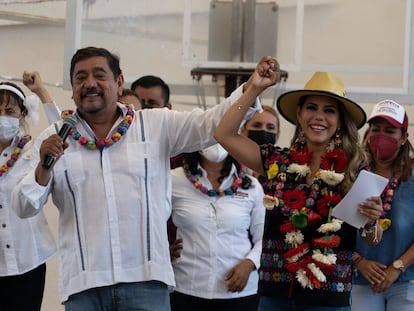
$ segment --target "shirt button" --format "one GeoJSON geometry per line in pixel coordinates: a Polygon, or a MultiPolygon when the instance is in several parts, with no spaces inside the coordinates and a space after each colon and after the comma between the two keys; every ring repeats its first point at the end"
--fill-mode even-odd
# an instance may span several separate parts
{"type": "Polygon", "coordinates": [[[8,244],[6,244],[6,248],[10,248],[10,245],[8,244]]]}
{"type": "Polygon", "coordinates": [[[5,228],[6,228],[6,224],[2,224],[2,227],[5,228]]]}

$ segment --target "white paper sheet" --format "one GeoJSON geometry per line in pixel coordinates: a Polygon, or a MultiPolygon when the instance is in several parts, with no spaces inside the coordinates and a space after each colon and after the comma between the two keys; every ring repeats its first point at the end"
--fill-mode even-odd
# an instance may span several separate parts
{"type": "Polygon", "coordinates": [[[371,196],[380,196],[389,180],[381,176],[365,170],[362,170],[350,190],[334,209],[332,213],[333,216],[340,219],[357,228],[363,227],[369,219],[358,212],[358,204],[364,201],[371,196]]]}

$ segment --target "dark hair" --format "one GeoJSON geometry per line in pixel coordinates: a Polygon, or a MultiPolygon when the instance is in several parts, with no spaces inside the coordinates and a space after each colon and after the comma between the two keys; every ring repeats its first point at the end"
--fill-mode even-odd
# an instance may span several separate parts
{"type": "MultiPolygon", "coordinates": [[[[198,152],[186,153],[184,154],[183,165],[194,175],[198,175],[202,176],[202,171],[198,167],[199,162],[200,164],[201,157],[200,153],[198,152]]],[[[233,163],[236,166],[237,172],[240,175],[241,167],[240,165],[232,156],[228,155],[225,160],[223,167],[220,172],[221,174],[218,179],[218,182],[221,183],[223,179],[229,176],[231,169],[233,163]]],[[[248,176],[244,176],[242,182],[241,189],[247,189],[251,187],[252,181],[248,176]]]]}
{"type": "Polygon", "coordinates": [[[146,75],[139,78],[132,83],[130,88],[133,92],[139,86],[146,89],[156,87],[158,86],[161,87],[164,100],[164,105],[167,105],[169,101],[170,94],[170,90],[168,85],[159,77],[151,75],[146,75]]]}
{"type": "Polygon", "coordinates": [[[99,56],[104,57],[107,61],[110,68],[114,75],[114,78],[117,79],[122,73],[120,66],[120,61],[119,57],[111,53],[107,50],[103,48],[93,47],[88,47],[77,50],[73,56],[71,61],[70,70],[70,80],[72,81],[74,70],[75,65],[80,61],[93,57],[99,56]]]}
{"type": "Polygon", "coordinates": [[[139,101],[139,98],[137,94],[131,90],[129,89],[123,88],[122,91],[121,97],[124,96],[133,96],[137,98],[139,101]]]}
{"type": "MultiPolygon", "coordinates": [[[[15,102],[19,107],[23,116],[27,114],[27,108],[24,104],[24,100],[20,98],[17,94],[12,91],[6,90],[0,90],[0,103],[6,102],[10,102],[11,98],[13,98],[15,102]]],[[[19,87],[15,84],[11,82],[0,82],[0,85],[7,85],[15,88],[22,93],[25,98],[25,95],[21,88],[19,87]]]]}

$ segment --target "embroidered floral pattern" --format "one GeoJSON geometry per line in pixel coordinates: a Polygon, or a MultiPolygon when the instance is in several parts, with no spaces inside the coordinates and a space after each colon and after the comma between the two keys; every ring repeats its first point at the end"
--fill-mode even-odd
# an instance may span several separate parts
{"type": "MultiPolygon", "coordinates": [[[[275,213],[281,213],[285,218],[279,229],[281,233],[285,235],[285,249],[283,256],[287,270],[295,275],[296,280],[306,289],[321,288],[326,280],[326,276],[334,270],[337,259],[334,249],[340,245],[342,239],[334,233],[341,229],[342,221],[331,217],[332,210],[341,199],[341,192],[338,186],[343,179],[347,161],[344,151],[334,150],[327,151],[325,156],[321,157],[320,169],[316,174],[310,186],[306,185],[306,176],[310,171],[309,165],[313,155],[308,152],[307,148],[300,145],[295,145],[287,152],[274,152],[263,156],[268,159],[265,166],[272,170],[272,174],[268,174],[269,179],[264,203],[267,209],[275,213]],[[320,236],[306,241],[304,231],[311,226],[316,226],[320,236]]],[[[263,153],[270,152],[269,149],[261,149],[263,153]]]]}

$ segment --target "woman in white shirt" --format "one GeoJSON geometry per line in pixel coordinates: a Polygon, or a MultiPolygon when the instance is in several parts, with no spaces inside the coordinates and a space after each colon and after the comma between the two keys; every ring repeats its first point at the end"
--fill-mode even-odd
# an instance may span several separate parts
{"type": "Polygon", "coordinates": [[[171,303],[172,311],[183,310],[257,310],[257,292],[258,275],[256,270],[259,265],[264,221],[265,209],[262,202],[264,192],[257,179],[240,171],[240,165],[218,144],[199,152],[186,154],[184,166],[172,171],[172,218],[177,228],[177,238],[182,248],[180,253],[172,254],[176,286],[175,290],[171,295],[171,303]]]}
{"type": "Polygon", "coordinates": [[[11,194],[18,181],[25,175],[29,165],[28,146],[32,138],[27,134],[26,118],[29,114],[33,122],[36,114],[31,113],[35,105],[28,105],[28,101],[23,92],[17,85],[7,82],[2,82],[0,88],[0,220],[0,310],[15,310],[40,311],[44,288],[46,268],[45,262],[56,252],[56,248],[53,236],[49,229],[45,216],[42,212],[32,218],[20,219],[11,207],[11,194]]]}

